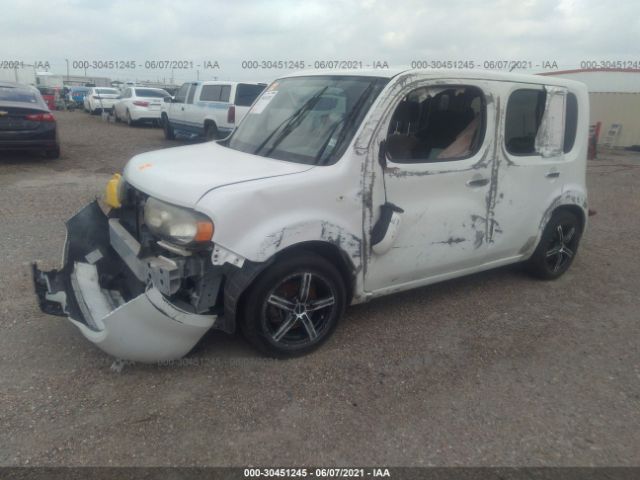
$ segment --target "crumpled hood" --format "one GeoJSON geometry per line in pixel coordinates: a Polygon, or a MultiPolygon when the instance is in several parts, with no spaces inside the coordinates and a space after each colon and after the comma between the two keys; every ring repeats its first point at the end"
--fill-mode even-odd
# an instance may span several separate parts
{"type": "Polygon", "coordinates": [[[207,142],[202,144],[171,148],[144,153],[134,157],[125,165],[124,178],[130,185],[143,192],[166,202],[191,208],[195,206],[199,199],[209,191],[222,186],[254,180],[303,172],[313,168],[313,166],[266,158],[234,150],[219,145],[215,142],[207,142]]]}

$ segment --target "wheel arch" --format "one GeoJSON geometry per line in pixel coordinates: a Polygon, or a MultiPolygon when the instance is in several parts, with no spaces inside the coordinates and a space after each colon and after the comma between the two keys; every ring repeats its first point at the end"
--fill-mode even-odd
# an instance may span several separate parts
{"type": "Polygon", "coordinates": [[[581,229],[581,235],[585,233],[588,221],[588,213],[586,192],[577,190],[568,190],[555,198],[544,213],[538,227],[537,234],[528,239],[521,249],[519,253],[524,255],[527,258],[531,257],[538,245],[541,239],[546,226],[556,212],[561,211],[568,211],[576,215],[580,221],[581,229]]]}
{"type": "Polygon", "coordinates": [[[556,213],[560,211],[567,211],[574,214],[578,219],[580,223],[580,228],[581,234],[584,230],[586,225],[587,217],[584,210],[580,206],[573,204],[563,204],[554,209],[552,213],[552,217],[556,213]]]}
{"type": "Polygon", "coordinates": [[[353,264],[347,252],[334,243],[320,240],[312,241],[303,241],[286,247],[272,255],[267,261],[258,263],[246,261],[242,268],[238,269],[231,274],[225,283],[224,292],[224,322],[226,331],[234,331],[237,317],[249,289],[266,269],[285,256],[305,252],[315,253],[336,267],[346,286],[346,306],[351,303],[355,290],[357,278],[357,269],[353,264]]]}

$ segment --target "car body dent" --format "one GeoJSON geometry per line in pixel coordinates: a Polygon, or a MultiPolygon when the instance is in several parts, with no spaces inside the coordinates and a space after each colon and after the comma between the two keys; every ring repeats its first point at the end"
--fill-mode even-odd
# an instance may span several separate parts
{"type": "Polygon", "coordinates": [[[360,165],[350,159],[330,166],[314,167],[293,175],[264,178],[256,182],[239,182],[211,190],[197,202],[196,209],[211,218],[215,226],[214,243],[220,245],[234,254],[255,263],[266,262],[287,248],[310,241],[319,241],[334,245],[349,258],[355,273],[361,272],[364,262],[364,247],[361,216],[362,204],[362,185],[357,179],[361,177],[360,165]],[[247,214],[247,198],[251,203],[250,214],[247,214]]]}
{"type": "Polygon", "coordinates": [[[145,285],[132,279],[139,287],[126,299],[124,292],[132,289],[123,287],[128,281],[118,276],[118,272],[124,274],[127,268],[124,262],[110,246],[108,220],[96,201],[84,207],[66,222],[67,234],[64,247],[62,269],[43,273],[34,265],[34,282],[41,309],[47,313],[65,316],[79,329],[84,336],[105,352],[120,359],[143,362],[165,361],[180,358],[189,352],[197,342],[218,320],[217,315],[199,315],[187,312],[171,303],[151,284],[145,285]],[[117,281],[107,282],[110,287],[99,284],[100,279],[114,274],[117,281]]]}
{"type": "Polygon", "coordinates": [[[79,329],[84,336],[102,350],[116,358],[147,363],[172,360],[180,358],[187,354],[204,334],[214,323],[217,317],[213,315],[196,315],[182,311],[169,303],[159,291],[153,287],[126,303],[111,310],[109,298],[98,285],[97,270],[95,266],[87,263],[76,263],[73,275],[76,298],[82,298],[97,328],[92,330],[87,324],[70,317],[70,321],[79,329]]]}

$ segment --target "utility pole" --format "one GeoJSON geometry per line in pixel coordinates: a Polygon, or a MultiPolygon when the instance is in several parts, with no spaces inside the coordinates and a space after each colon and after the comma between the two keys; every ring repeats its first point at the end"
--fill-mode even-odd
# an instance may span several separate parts
{"type": "Polygon", "coordinates": [[[69,82],[69,76],[70,78],[69,71],[69,60],[67,59],[65,59],[66,63],[67,73],[67,82],[69,82]]]}

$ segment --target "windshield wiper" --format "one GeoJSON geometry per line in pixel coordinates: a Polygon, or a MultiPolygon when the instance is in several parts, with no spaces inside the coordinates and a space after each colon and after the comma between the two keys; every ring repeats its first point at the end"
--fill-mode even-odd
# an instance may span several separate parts
{"type": "Polygon", "coordinates": [[[333,151],[340,146],[347,134],[350,126],[355,120],[359,111],[366,100],[369,97],[370,93],[374,86],[374,82],[371,82],[358,99],[354,105],[350,113],[343,119],[334,126],[328,138],[315,158],[313,163],[317,164],[322,157],[332,137],[340,123],[343,123],[343,127],[333,147],[333,151]]]}
{"type": "Polygon", "coordinates": [[[315,106],[320,97],[328,88],[326,85],[310,98],[292,115],[281,123],[256,149],[253,153],[257,155],[275,135],[279,131],[281,132],[274,141],[271,147],[264,155],[268,157],[283,140],[300,124],[304,115],[315,106]]]}

